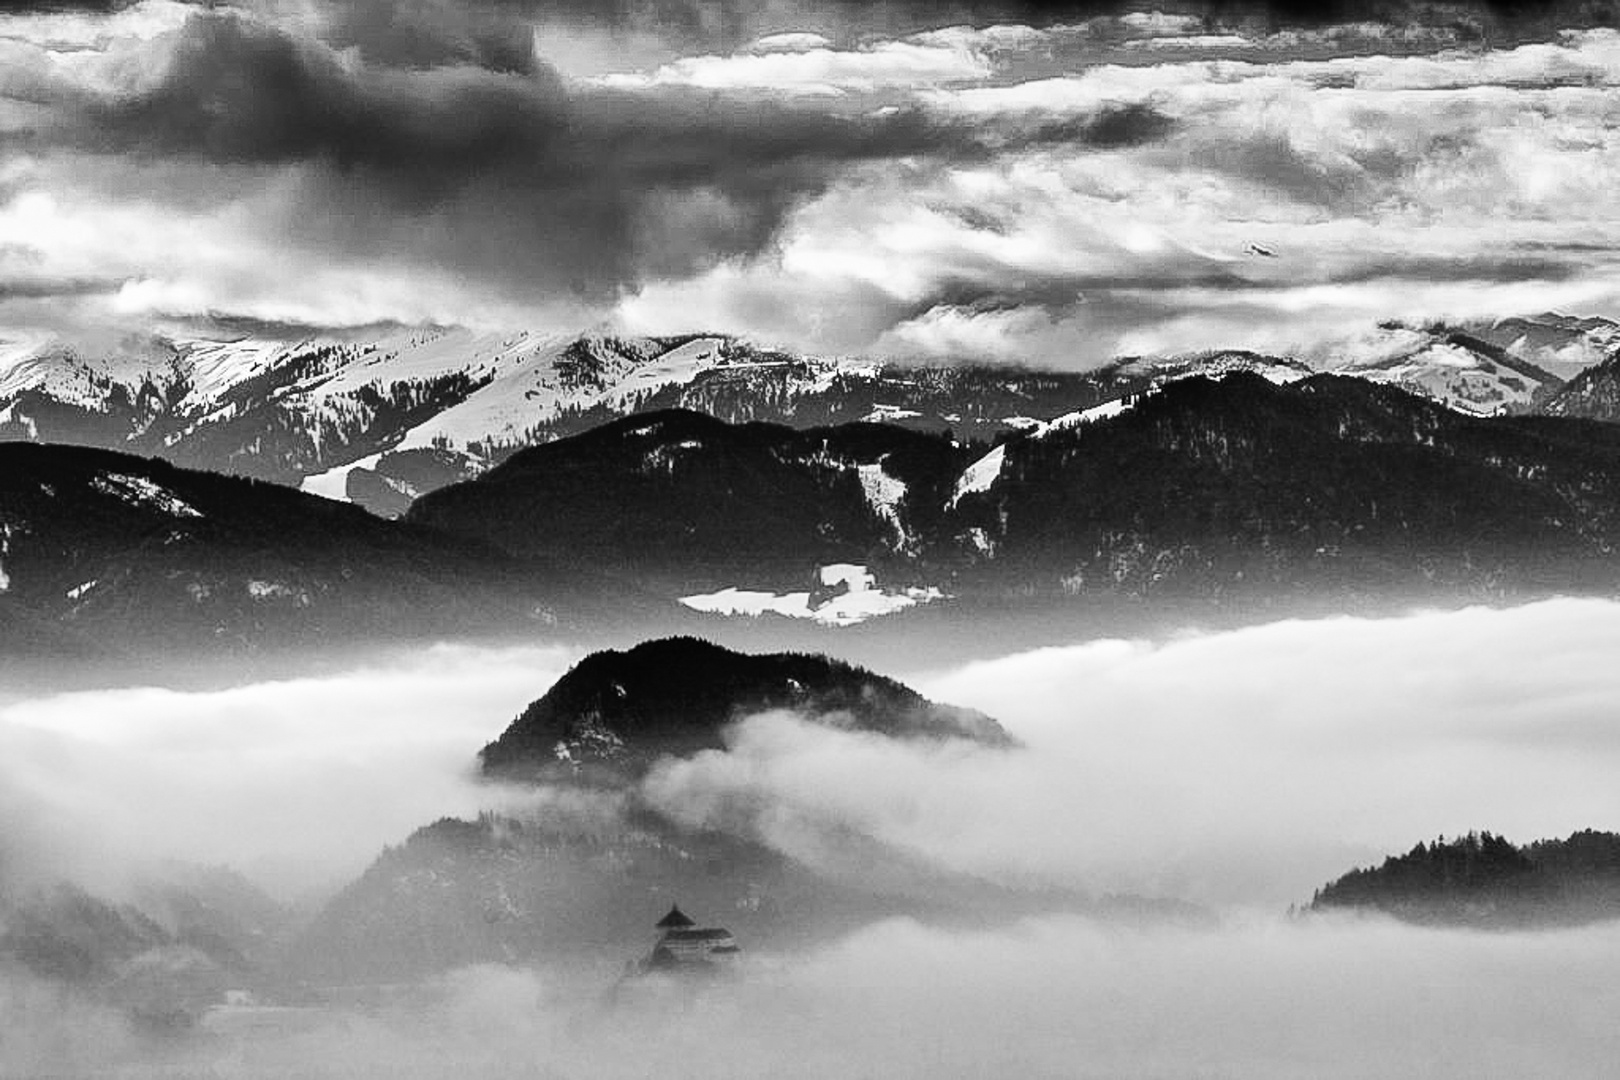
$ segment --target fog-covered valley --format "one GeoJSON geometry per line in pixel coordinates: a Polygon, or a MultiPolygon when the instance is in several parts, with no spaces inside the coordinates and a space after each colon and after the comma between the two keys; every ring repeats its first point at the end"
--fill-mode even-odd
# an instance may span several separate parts
{"type": "MultiPolygon", "coordinates": [[[[1414,927],[1376,915],[1289,913],[1326,880],[1430,838],[1488,828],[1525,842],[1620,820],[1620,736],[1609,721],[1619,693],[1620,604],[1569,600],[1378,619],[1336,618],[1149,639],[1085,641],[942,668],[885,671],[933,699],[996,717],[1018,745],[901,740],[780,710],[742,718],[720,748],[658,761],[635,781],[634,806],[671,826],[765,846],[843,905],[874,852],[910,874],[864,916],[827,922],[801,886],[791,901],[819,934],[739,933],[745,956],[733,978],[691,983],[657,976],[621,985],[623,966],[645,954],[668,897],[624,895],[612,901],[643,913],[645,930],[588,946],[532,935],[528,954],[430,970],[401,983],[327,978],[321,987],[253,977],[274,966],[274,942],[217,998],[159,1029],[99,984],[55,977],[8,942],[0,1067],[7,1075],[620,1076],[1026,1075],[1103,1076],[1602,1076],[1612,1059],[1620,923],[1516,933],[1414,927]]],[[[479,780],[474,755],[583,656],[580,649],[437,646],[337,674],[193,692],[135,687],[9,697],[0,708],[7,930],[30,901],[65,879],[112,906],[140,904],[153,865],[232,867],[286,910],[286,941],[413,830],[445,817],[542,822],[582,813],[559,790],[479,780]]],[[[692,912],[720,924],[767,926],[740,905],[692,912]]],[[[607,798],[590,808],[607,831],[627,804],[607,798]]],[[[717,864],[712,895],[749,894],[717,864]]]]}

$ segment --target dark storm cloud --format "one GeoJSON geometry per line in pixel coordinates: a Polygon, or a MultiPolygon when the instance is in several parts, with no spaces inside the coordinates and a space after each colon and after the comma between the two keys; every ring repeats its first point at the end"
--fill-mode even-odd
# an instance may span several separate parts
{"type": "Polygon", "coordinates": [[[1517,24],[1555,22],[1562,26],[1614,23],[1620,0],[1483,0],[1441,5],[1405,0],[1209,0],[1147,4],[1125,0],[687,0],[411,0],[337,0],[324,6],[330,14],[328,39],[338,46],[356,45],[368,61],[411,67],[470,62],[501,71],[528,71],[533,63],[531,39],[536,27],[591,27],[611,32],[652,35],[679,51],[728,51],[763,35],[786,30],[814,30],[847,42],[873,36],[896,36],[956,24],[1024,23],[1041,28],[1156,8],[1202,17],[1211,29],[1239,23],[1271,30],[1366,22],[1400,26],[1417,23],[1453,26],[1475,34],[1503,30],[1517,24]]]}
{"type": "Polygon", "coordinates": [[[336,8],[326,39],[338,47],[357,46],[366,62],[394,66],[420,68],[457,64],[471,64],[501,72],[533,73],[536,69],[533,44],[534,24],[519,5],[494,3],[417,2],[400,4],[392,0],[352,0],[336,8]]]}
{"type": "Polygon", "coordinates": [[[674,88],[646,92],[569,87],[544,65],[502,74],[464,67],[427,71],[346,65],[326,46],[236,15],[199,14],[190,18],[157,82],[126,97],[78,97],[43,140],[106,158],[123,157],[158,169],[176,162],[295,171],[299,203],[283,226],[293,236],[363,254],[410,253],[529,286],[599,297],[650,275],[680,275],[766,246],[790,210],[852,165],[915,156],[979,161],[1010,146],[1062,142],[1115,147],[1162,137],[1171,122],[1143,105],[1112,108],[1053,127],[999,129],[932,117],[915,108],[850,116],[816,106],[674,88]]]}
{"type": "Polygon", "coordinates": [[[64,298],[100,295],[109,295],[116,292],[121,282],[116,280],[95,278],[34,280],[30,279],[8,279],[0,272],[0,301],[64,298]]]}
{"type": "Polygon", "coordinates": [[[135,0],[6,0],[0,7],[0,14],[13,14],[82,12],[97,14],[111,13],[128,7],[135,0]]]}

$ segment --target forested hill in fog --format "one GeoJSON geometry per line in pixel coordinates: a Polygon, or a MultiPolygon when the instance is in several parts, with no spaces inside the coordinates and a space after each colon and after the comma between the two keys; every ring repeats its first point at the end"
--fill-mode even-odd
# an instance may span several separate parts
{"type": "Polygon", "coordinates": [[[1311,911],[1348,910],[1379,911],[1410,922],[1500,928],[1572,925],[1620,918],[1620,834],[1583,830],[1563,840],[1542,840],[1520,847],[1489,831],[1416,845],[1408,854],[1388,858],[1379,866],[1351,871],[1318,891],[1311,904],[1311,911]]]}
{"type": "MultiPolygon", "coordinates": [[[[816,654],[743,654],[685,637],[592,653],[561,677],[480,754],[484,777],[519,786],[539,810],[434,820],[387,850],[322,910],[288,950],[288,970],[310,980],[360,972],[379,978],[401,978],[478,962],[534,962],[576,955],[632,957],[671,902],[722,923],[762,953],[826,939],[875,920],[901,916],[965,920],[987,911],[1009,913],[1072,909],[1182,918],[1197,913],[1191,905],[1118,898],[1105,905],[1074,889],[1006,886],[935,865],[857,828],[840,829],[812,861],[788,853],[768,822],[750,823],[751,806],[717,807],[714,821],[695,822],[649,793],[649,771],[725,747],[722,732],[734,722],[775,709],[878,742],[891,740],[931,745],[959,738],[990,754],[1015,748],[998,722],[975,711],[929,701],[896,680],[816,654]]],[[[812,834],[825,826],[807,819],[801,826],[812,834]]]]}
{"type": "Polygon", "coordinates": [[[899,682],[824,656],[805,654],[744,654],[692,638],[673,638],[643,643],[626,651],[603,651],[584,658],[480,753],[482,770],[489,776],[572,776],[602,770],[635,774],[665,752],[683,755],[724,746],[720,733],[733,720],[748,713],[780,709],[840,727],[908,738],[966,738],[1003,747],[1012,742],[995,720],[974,711],[933,703],[899,682]]]}

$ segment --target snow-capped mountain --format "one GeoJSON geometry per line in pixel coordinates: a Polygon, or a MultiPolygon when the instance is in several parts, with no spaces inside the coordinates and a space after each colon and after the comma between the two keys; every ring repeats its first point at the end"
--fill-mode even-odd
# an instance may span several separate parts
{"type": "Polygon", "coordinates": [[[61,653],[75,642],[133,653],[173,645],[253,651],[282,642],[354,642],[461,631],[536,634],[557,621],[581,628],[616,620],[713,625],[727,614],[769,616],[770,631],[820,633],[882,614],[936,624],[960,612],[1047,606],[1088,613],[1119,605],[1269,605],[1295,597],[1378,603],[1380,598],[1493,599],[1563,593],[1620,595],[1620,435],[1589,421],[1547,416],[1471,417],[1394,387],[1328,374],[1282,382],[1237,370],[1220,378],[1177,378],[986,441],[865,422],[807,429],[725,421],[686,409],[644,413],[517,452],[479,477],[426,494],[394,523],[304,492],[93,448],[0,444],[0,652],[61,653]]]}
{"type": "Polygon", "coordinates": [[[1258,374],[1278,385],[1327,371],[1401,387],[1472,415],[1531,410],[1557,390],[1562,380],[1498,343],[1505,338],[1575,368],[1620,330],[1613,322],[1545,316],[1461,330],[1390,325],[1309,362],[1237,351],[1120,360],[1091,372],[1047,372],[992,366],[912,366],[789,354],[714,335],[651,338],[484,332],[455,327],[383,327],[299,336],[264,333],[230,339],[141,335],[78,345],[41,334],[0,334],[0,439],[74,443],[162,456],[179,465],[268,479],[396,517],[424,493],[479,475],[517,450],[572,435],[631,414],[680,407],[732,422],[767,421],[802,428],[867,420],[984,441],[1107,405],[1191,375],[1258,374]]]}
{"type": "Polygon", "coordinates": [[[1532,316],[1504,318],[1487,323],[1465,324],[1462,329],[1473,336],[1534,364],[1563,379],[1572,379],[1580,372],[1620,350],[1620,322],[1597,316],[1582,317],[1550,312],[1532,316]]]}
{"type": "Polygon", "coordinates": [[[1563,385],[1562,378],[1477,335],[1445,327],[1419,329],[1399,324],[1384,324],[1378,330],[1346,345],[1317,365],[1322,370],[1394,386],[1428,397],[1460,412],[1480,416],[1531,411],[1563,385]]]}

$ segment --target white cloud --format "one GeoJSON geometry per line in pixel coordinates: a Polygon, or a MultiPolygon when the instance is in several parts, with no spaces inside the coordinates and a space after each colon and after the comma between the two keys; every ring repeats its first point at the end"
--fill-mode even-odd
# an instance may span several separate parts
{"type": "Polygon", "coordinates": [[[1058,917],[979,928],[929,926],[903,920],[874,925],[829,948],[801,955],[752,957],[739,981],[677,986],[643,982],[605,1000],[604,974],[482,966],[449,973],[387,1009],[258,1017],[260,1027],[145,1043],[124,1038],[112,1018],[44,993],[0,987],[9,1022],[0,1067],[18,1075],[122,1073],[137,1059],[144,1073],[156,1076],[405,1078],[560,1077],[614,1080],[652,1076],[715,1078],[881,1076],[905,1080],[976,1076],[1144,1080],[1202,1077],[1351,1080],[1417,1075],[1437,1080],[1598,1080],[1611,1076],[1620,1036],[1610,1019],[1620,1002],[1612,975],[1620,944],[1607,929],[1534,935],[1444,933],[1377,923],[1315,921],[1298,926],[1266,921],[1211,930],[1136,928],[1058,917]]]}
{"type": "MultiPolygon", "coordinates": [[[[617,300],[563,296],[579,247],[524,246],[521,277],[492,255],[503,236],[470,234],[477,184],[408,210],[345,200],[343,180],[303,166],[209,167],[97,157],[9,155],[0,225],[0,269],[21,289],[4,304],[7,318],[51,306],[126,318],[214,311],[301,322],[434,321],[558,326],[611,321],[629,328],[731,330],[807,350],[1094,364],[1114,352],[1301,346],[1352,335],[1378,319],[1524,313],[1546,307],[1602,313],[1617,308],[1612,248],[1620,239],[1620,136],[1611,111],[1620,33],[1597,29],[1507,49],[1448,49],[1455,27],[1351,25],[1252,36],[1243,61],[1147,54],[1149,47],[1235,45],[1231,30],[1187,15],[1145,12],[1069,26],[948,26],[901,38],[848,43],[793,24],[728,55],[674,57],[642,39],[537,29],[540,52],[562,58],[574,87],[705,88],[727,101],[787,95],[843,117],[880,106],[917,107],[940,124],[978,131],[992,150],[942,160],[929,154],[845,164],[787,208],[778,230],[722,259],[638,261],[617,300]],[[1086,125],[1130,109],[1154,123],[1087,138],[1086,125]],[[1278,261],[1242,257],[1251,242],[1281,252],[1278,261]],[[1155,62],[1101,63],[1136,48],[1155,62]]],[[[151,2],[106,16],[47,16],[82,48],[50,55],[42,22],[0,20],[12,32],[0,126],[21,131],[37,120],[37,87],[136,85],[164,69],[159,38],[181,6],[151,2]]],[[[699,191],[650,202],[645,218],[681,232],[692,218],[727,231],[731,204],[699,191]]],[[[258,16],[303,31],[318,22],[298,3],[257,7],[258,16]]],[[[650,226],[644,245],[658,251],[666,234],[650,226]]]]}
{"type": "Polygon", "coordinates": [[[111,888],[143,859],[164,858],[233,865],[272,886],[295,891],[340,884],[413,829],[448,814],[470,815],[491,802],[491,791],[472,781],[473,756],[561,674],[568,657],[560,651],[518,650],[493,652],[446,646],[358,672],[208,691],[137,688],[66,693],[0,704],[0,796],[9,804],[3,840],[11,854],[7,875],[60,873],[111,888]]]}
{"type": "Polygon", "coordinates": [[[981,709],[1003,721],[1027,749],[994,753],[963,744],[923,748],[818,728],[779,714],[749,720],[737,730],[730,750],[668,765],[648,782],[653,800],[688,821],[750,828],[785,849],[825,862],[837,850],[830,839],[850,828],[942,865],[994,878],[1282,907],[1360,861],[1374,860],[1435,836],[1488,828],[1524,842],[1587,828],[1620,828],[1620,794],[1609,780],[1620,765],[1620,734],[1607,719],[1620,693],[1620,675],[1606,659],[1620,644],[1620,605],[1595,601],[1555,601],[1509,610],[1476,609],[1395,619],[1292,622],[1160,644],[1105,642],[1043,650],[912,682],[932,697],[981,709]]]}
{"type": "Polygon", "coordinates": [[[898,41],[885,41],[855,49],[840,49],[819,45],[803,48],[746,51],[725,56],[685,57],[646,73],[604,75],[594,80],[601,86],[635,89],[662,86],[687,86],[713,90],[755,90],[778,94],[841,94],[847,92],[866,92],[888,87],[918,87],[977,80],[988,76],[992,70],[989,60],[972,48],[898,41]]]}

